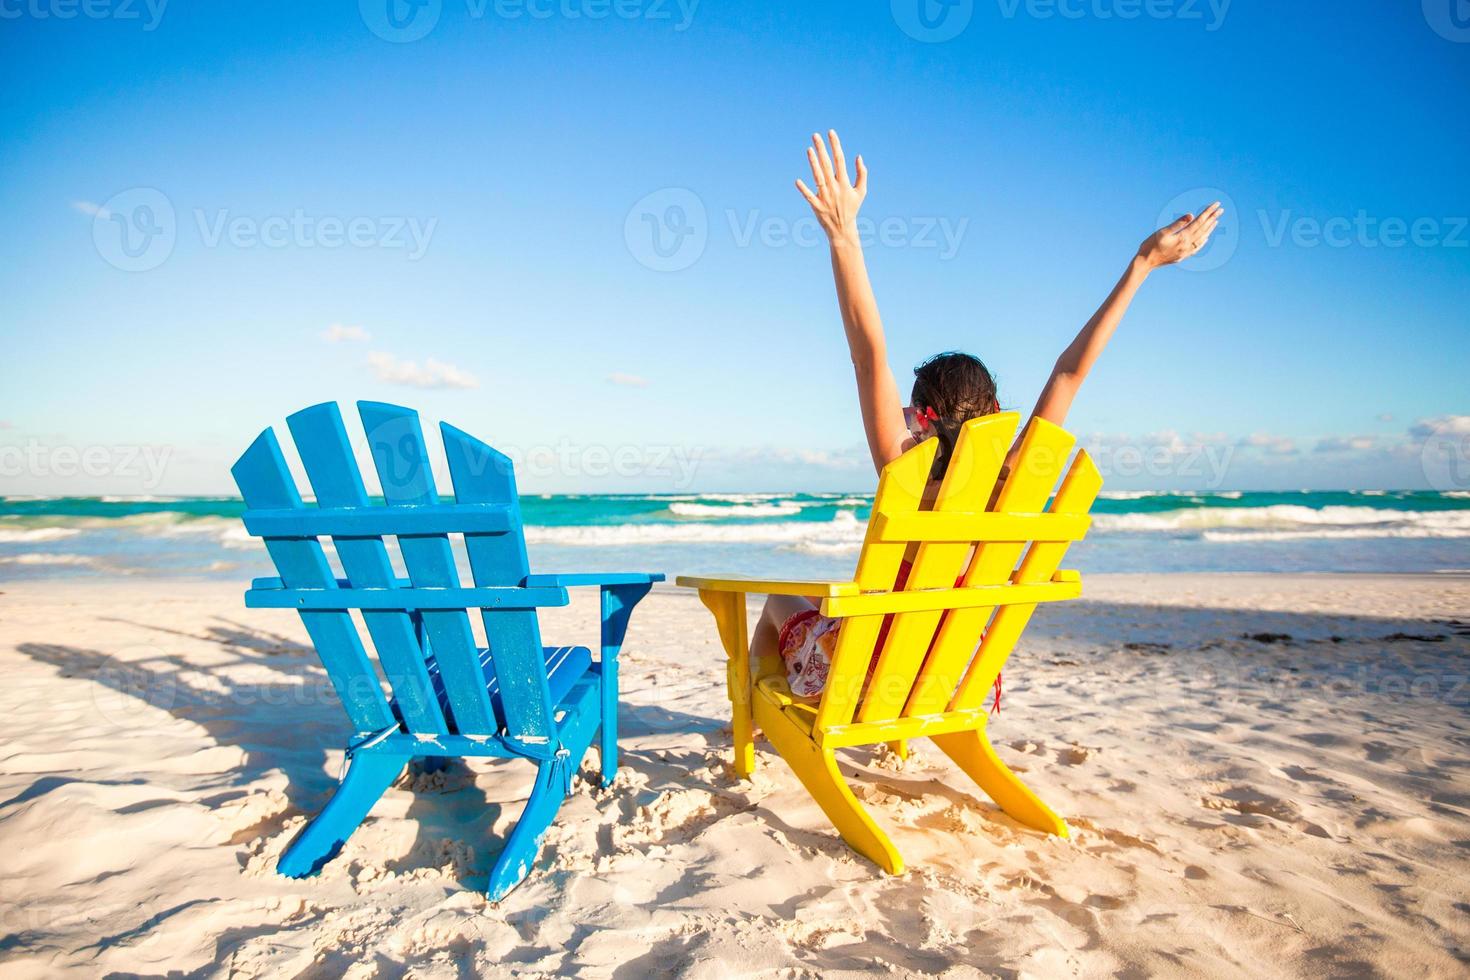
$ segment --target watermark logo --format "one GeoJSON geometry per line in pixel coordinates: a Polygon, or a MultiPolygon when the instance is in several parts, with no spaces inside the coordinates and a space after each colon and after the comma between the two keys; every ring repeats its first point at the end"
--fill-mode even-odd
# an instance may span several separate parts
{"type": "Polygon", "coordinates": [[[407,43],[422,39],[437,25],[442,11],[442,0],[359,0],[359,12],[364,23],[373,34],[386,41],[393,43],[407,43]]]}
{"type": "Polygon", "coordinates": [[[156,711],[168,711],[175,706],[178,695],[178,685],[174,673],[157,670],[157,665],[168,660],[163,652],[153,646],[140,645],[124,648],[98,665],[90,678],[95,684],[93,702],[99,716],[118,730],[131,730],[152,722],[156,711]]]}
{"type": "Polygon", "coordinates": [[[665,188],[647,195],[634,204],[625,218],[624,239],[630,253],[642,265],[657,272],[675,272],[689,268],[703,255],[708,239],[708,219],[704,203],[694,192],[685,188],[665,188]]]}
{"type": "Polygon", "coordinates": [[[1203,187],[1186,191],[1171,199],[1158,214],[1155,223],[1161,228],[1172,223],[1184,214],[1197,214],[1213,202],[1220,201],[1229,220],[1225,220],[1216,226],[1214,233],[1203,249],[1180,264],[1180,268],[1195,272],[1207,272],[1221,268],[1230,261],[1238,248],[1240,239],[1239,222],[1233,218],[1236,213],[1235,203],[1228,193],[1216,187],[1203,187]]]}
{"type": "Polygon", "coordinates": [[[131,272],[148,271],[161,265],[172,253],[177,236],[176,216],[172,203],[162,192],[154,188],[130,188],[117,194],[94,211],[92,233],[94,245],[102,259],[120,270],[131,272]]]}
{"type": "Polygon", "coordinates": [[[1421,465],[1428,485],[1439,492],[1470,490],[1470,416],[1453,416],[1428,422],[1413,431],[1422,436],[1421,465]]]}
{"type": "Polygon", "coordinates": [[[1422,0],[1423,14],[1428,24],[1438,35],[1454,43],[1470,43],[1470,0],[1422,0]]]}
{"type": "Polygon", "coordinates": [[[965,31],[973,18],[974,10],[974,0],[891,0],[891,13],[896,24],[910,37],[923,43],[942,43],[953,39],[965,31]]]}

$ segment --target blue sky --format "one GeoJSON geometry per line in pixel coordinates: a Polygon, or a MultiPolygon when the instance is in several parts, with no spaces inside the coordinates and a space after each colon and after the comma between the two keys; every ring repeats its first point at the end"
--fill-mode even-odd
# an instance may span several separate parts
{"type": "Polygon", "coordinates": [[[755,4],[716,0],[455,0],[221,4],[153,0],[0,0],[0,215],[0,339],[0,493],[230,492],[227,465],[261,427],[317,400],[388,399],[454,422],[524,459],[526,490],[870,489],[871,480],[824,249],[793,186],[811,132],[834,126],[871,167],[869,260],[901,386],[924,356],[952,347],[979,353],[999,376],[1003,406],[1028,409],[1050,365],[1172,202],[1224,194],[1233,211],[1198,269],[1166,269],[1151,279],[1075,406],[1069,425],[1105,453],[1110,488],[1423,486],[1423,434],[1470,431],[1465,365],[1470,349],[1470,138],[1462,100],[1470,80],[1470,22],[1456,0],[1271,3],[1264,0],[921,0],[868,3],[755,4]],[[156,476],[122,464],[137,449],[167,460],[156,476]]]}

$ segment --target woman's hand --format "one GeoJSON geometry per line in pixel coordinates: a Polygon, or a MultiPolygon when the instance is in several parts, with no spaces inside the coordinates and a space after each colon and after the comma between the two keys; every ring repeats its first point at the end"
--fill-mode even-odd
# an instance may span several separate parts
{"type": "Polygon", "coordinates": [[[797,188],[811,207],[818,221],[834,244],[856,242],[858,238],[856,220],[867,190],[867,170],[860,154],[856,159],[856,183],[850,181],[840,139],[834,130],[829,130],[831,152],[818,134],[812,136],[813,147],[807,148],[807,155],[816,186],[815,193],[799,178],[796,182],[797,188]]]}
{"type": "Polygon", "coordinates": [[[1215,202],[1198,215],[1187,214],[1152,235],[1142,243],[1137,254],[1149,269],[1177,263],[1198,253],[1208,242],[1224,210],[1220,202],[1215,202]]]}

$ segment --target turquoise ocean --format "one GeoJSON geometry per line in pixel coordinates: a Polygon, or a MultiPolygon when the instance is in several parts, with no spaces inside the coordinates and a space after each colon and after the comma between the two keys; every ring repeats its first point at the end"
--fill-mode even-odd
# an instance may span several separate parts
{"type": "MultiPolygon", "coordinates": [[[[1067,563],[1086,572],[1243,571],[1289,572],[1431,572],[1470,569],[1470,493],[1405,491],[1106,493],[1094,508],[1095,520],[1089,539],[1075,547],[1067,563]]],[[[872,498],[861,494],[752,493],[660,495],[526,495],[522,503],[533,570],[651,570],[673,574],[716,571],[798,577],[839,577],[851,574],[872,498]]],[[[54,577],[179,576],[244,581],[271,572],[263,547],[243,531],[239,499],[215,497],[148,498],[0,497],[0,581],[54,577]]]]}

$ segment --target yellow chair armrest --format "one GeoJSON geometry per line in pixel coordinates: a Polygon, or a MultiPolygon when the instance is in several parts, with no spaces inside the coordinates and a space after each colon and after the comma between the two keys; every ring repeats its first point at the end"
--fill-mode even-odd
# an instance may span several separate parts
{"type": "Polygon", "coordinates": [[[675,583],[680,586],[710,592],[754,593],[770,595],[812,596],[825,598],[858,594],[859,590],[854,582],[834,582],[815,580],[771,580],[685,576],[678,576],[675,583]]]}

